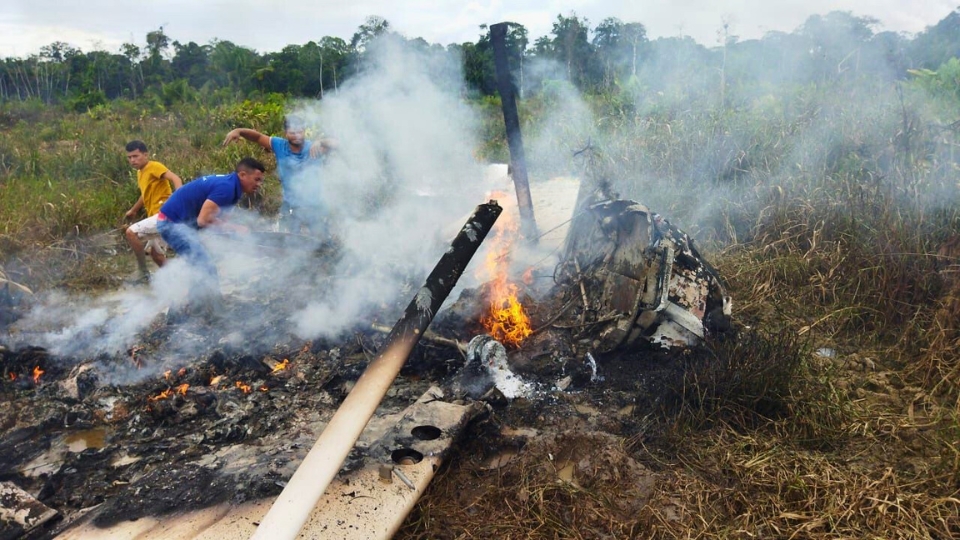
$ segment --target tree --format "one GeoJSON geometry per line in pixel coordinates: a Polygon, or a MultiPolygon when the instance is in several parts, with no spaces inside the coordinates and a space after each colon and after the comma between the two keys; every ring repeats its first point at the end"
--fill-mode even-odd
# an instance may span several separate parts
{"type": "Polygon", "coordinates": [[[124,43],[121,47],[121,51],[126,60],[128,71],[128,75],[129,87],[133,98],[136,99],[139,89],[143,83],[143,73],[140,65],[141,49],[137,46],[130,43],[124,43]]]}
{"type": "MultiPolygon", "coordinates": [[[[455,47],[461,58],[463,74],[467,86],[485,95],[492,95],[496,93],[496,77],[490,33],[488,25],[480,25],[481,34],[476,43],[466,42],[455,47]]],[[[507,21],[507,32],[505,38],[505,44],[508,62],[511,72],[517,75],[517,85],[522,99],[524,84],[524,58],[526,54],[528,42],[528,31],[522,24],[507,21]]]]}
{"type": "Polygon", "coordinates": [[[632,77],[636,77],[639,55],[648,42],[646,30],[643,24],[634,22],[625,24],[621,30],[622,42],[628,49],[630,53],[630,72],[632,77]]]}
{"type": "MultiPolygon", "coordinates": [[[[563,63],[566,69],[566,74],[568,79],[582,89],[586,88],[591,85],[593,73],[591,67],[594,54],[594,50],[588,39],[588,21],[577,17],[574,12],[568,18],[559,14],[553,25],[552,32],[553,37],[550,41],[549,54],[556,60],[563,63]]],[[[538,40],[537,45],[541,44],[538,40]]]]}
{"type": "Polygon", "coordinates": [[[909,42],[902,34],[886,31],[874,35],[871,41],[871,48],[876,50],[877,54],[883,58],[885,64],[892,68],[896,77],[904,77],[909,64],[908,51],[909,42]]]}
{"type": "Polygon", "coordinates": [[[508,62],[512,71],[518,74],[517,86],[521,100],[524,94],[524,59],[529,41],[527,29],[521,24],[513,22],[508,22],[508,29],[505,39],[505,45],[507,50],[508,62]]]}
{"type": "Polygon", "coordinates": [[[80,54],[79,50],[60,40],[40,48],[39,56],[34,66],[35,76],[38,91],[42,99],[47,102],[51,102],[56,92],[62,89],[63,94],[68,93],[72,73],[68,61],[80,54]]]}
{"type": "Polygon", "coordinates": [[[484,95],[493,95],[496,91],[496,83],[492,49],[489,39],[489,32],[485,38],[481,38],[477,43],[464,42],[459,48],[462,56],[462,63],[465,82],[468,86],[484,95]]]}
{"type": "Polygon", "coordinates": [[[929,69],[936,69],[951,58],[960,57],[960,7],[950,13],[935,25],[927,28],[916,36],[908,48],[911,66],[929,69]]]}
{"type": "Polygon", "coordinates": [[[354,63],[357,71],[361,68],[362,60],[363,56],[371,42],[389,31],[389,22],[384,18],[379,16],[371,15],[366,18],[365,22],[361,24],[353,35],[350,44],[352,51],[354,63]]]}
{"type": "Polygon", "coordinates": [[[253,89],[253,72],[260,67],[261,59],[254,51],[234,44],[229,41],[214,41],[209,55],[211,71],[215,81],[220,87],[233,87],[242,92],[247,92],[253,89]]]}
{"type": "Polygon", "coordinates": [[[594,37],[592,42],[596,50],[597,55],[603,67],[602,85],[608,89],[616,81],[620,65],[622,60],[619,56],[621,45],[621,36],[623,25],[621,19],[611,17],[603,20],[594,30],[594,37]]]}
{"type": "Polygon", "coordinates": [[[147,48],[147,57],[141,61],[141,67],[145,84],[150,84],[156,86],[162,84],[169,76],[170,68],[169,61],[164,58],[164,54],[170,45],[170,41],[168,37],[164,32],[162,26],[158,30],[154,31],[148,32],[146,36],[147,48]]]}
{"type": "Polygon", "coordinates": [[[79,49],[77,49],[66,43],[61,41],[56,41],[48,45],[41,47],[40,52],[40,57],[56,62],[62,62],[69,56],[73,56],[80,53],[79,49]]]}
{"type": "Polygon", "coordinates": [[[350,44],[351,48],[362,53],[373,40],[387,32],[390,26],[389,22],[384,18],[379,16],[371,15],[366,18],[365,22],[361,24],[353,35],[350,44]]]}
{"type": "Polygon", "coordinates": [[[602,80],[604,87],[608,87],[618,79],[625,76],[636,77],[638,64],[644,47],[648,44],[645,26],[640,23],[623,23],[619,18],[606,18],[595,29],[592,43],[603,68],[602,80]]]}
{"type": "Polygon", "coordinates": [[[171,65],[174,77],[187,80],[189,84],[195,88],[200,88],[208,79],[209,57],[211,46],[201,46],[192,41],[184,45],[174,40],[173,45],[175,52],[171,65]]]}
{"type": "Polygon", "coordinates": [[[300,58],[302,47],[298,45],[288,45],[279,52],[265,55],[266,66],[256,72],[261,91],[283,93],[295,95],[302,95],[306,78],[300,64],[300,58]]]}
{"type": "Polygon", "coordinates": [[[114,99],[122,96],[127,83],[129,70],[126,57],[120,54],[115,54],[104,51],[93,51],[86,54],[87,61],[86,78],[88,79],[90,88],[104,93],[108,99],[114,99]]]}
{"type": "Polygon", "coordinates": [[[147,47],[149,52],[148,57],[152,59],[160,59],[169,47],[170,43],[169,37],[164,33],[162,25],[158,30],[148,32],[146,36],[147,47]]]}
{"type": "Polygon", "coordinates": [[[816,15],[811,16],[800,26],[797,33],[808,41],[809,45],[811,67],[817,79],[823,80],[836,77],[846,72],[858,73],[863,47],[869,42],[873,35],[872,27],[880,23],[877,19],[870,17],[858,17],[848,12],[833,11],[824,16],[816,15]]]}
{"type": "Polygon", "coordinates": [[[342,38],[326,36],[320,40],[321,74],[321,99],[324,85],[328,88],[332,85],[336,93],[338,87],[338,80],[345,67],[346,67],[350,57],[350,46],[342,38]]]}

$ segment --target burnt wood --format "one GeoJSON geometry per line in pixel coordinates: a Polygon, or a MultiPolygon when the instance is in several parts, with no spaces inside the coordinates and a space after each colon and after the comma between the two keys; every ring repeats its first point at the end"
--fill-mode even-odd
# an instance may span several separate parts
{"type": "Polygon", "coordinates": [[[501,99],[507,138],[511,159],[512,176],[515,185],[521,221],[521,233],[523,238],[530,243],[536,243],[538,236],[528,179],[524,150],[514,89],[507,59],[505,39],[509,23],[497,23],[490,27],[498,89],[501,99]]]}

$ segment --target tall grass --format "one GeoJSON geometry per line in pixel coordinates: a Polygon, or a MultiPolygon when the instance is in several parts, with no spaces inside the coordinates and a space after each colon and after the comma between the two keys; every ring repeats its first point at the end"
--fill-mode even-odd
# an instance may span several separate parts
{"type": "MultiPolygon", "coordinates": [[[[111,230],[122,225],[123,213],[137,200],[136,175],[126,162],[124,146],[131,139],[143,139],[147,144],[153,159],[160,161],[185,180],[206,174],[228,172],[240,158],[251,154],[270,163],[261,149],[254,145],[221,146],[225,132],[237,126],[252,127],[274,134],[282,121],[282,105],[271,102],[211,106],[184,104],[172,109],[155,109],[146,104],[119,100],[84,113],[22,110],[6,111],[11,123],[0,130],[0,234],[5,236],[5,250],[52,242],[68,234],[83,235],[111,230]]],[[[280,192],[275,184],[268,184],[264,191],[271,204],[280,192]]]]}

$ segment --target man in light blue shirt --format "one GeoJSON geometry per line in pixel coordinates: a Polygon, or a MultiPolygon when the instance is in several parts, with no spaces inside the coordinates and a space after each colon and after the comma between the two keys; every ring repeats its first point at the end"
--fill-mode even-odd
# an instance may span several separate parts
{"type": "Polygon", "coordinates": [[[317,236],[323,236],[329,233],[326,226],[327,214],[322,195],[321,173],[320,168],[326,155],[336,146],[335,140],[326,138],[315,141],[305,140],[305,125],[301,119],[289,114],[284,121],[284,137],[270,137],[252,129],[240,128],[229,131],[224,141],[225,145],[242,138],[258,144],[267,151],[275,154],[277,163],[277,173],[281,183],[283,197],[279,218],[281,229],[287,232],[299,233],[304,229],[317,236]]]}

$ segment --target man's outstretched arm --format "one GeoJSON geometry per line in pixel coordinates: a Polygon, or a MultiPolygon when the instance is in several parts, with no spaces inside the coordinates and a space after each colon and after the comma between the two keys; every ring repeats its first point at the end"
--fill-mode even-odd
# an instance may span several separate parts
{"type": "Polygon", "coordinates": [[[244,128],[238,128],[231,130],[226,136],[223,145],[225,146],[232,142],[242,138],[255,143],[259,145],[269,152],[272,152],[270,137],[252,129],[244,128]]]}
{"type": "Polygon", "coordinates": [[[338,148],[339,142],[333,138],[322,138],[313,141],[310,148],[310,157],[316,158],[322,155],[325,155],[338,148]]]}

